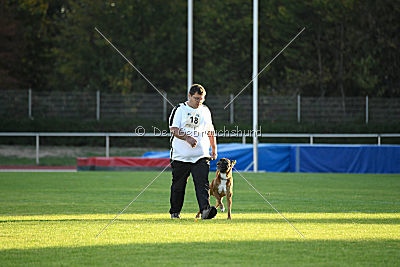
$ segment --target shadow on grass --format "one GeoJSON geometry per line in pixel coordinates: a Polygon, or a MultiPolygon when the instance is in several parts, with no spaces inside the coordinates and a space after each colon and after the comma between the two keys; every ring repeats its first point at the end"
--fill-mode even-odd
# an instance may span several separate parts
{"type": "Polygon", "coordinates": [[[222,263],[226,265],[316,265],[398,265],[398,258],[397,253],[400,248],[400,242],[396,240],[363,241],[332,240],[311,241],[304,240],[300,241],[235,241],[206,243],[202,242],[166,243],[150,244],[144,243],[117,245],[98,245],[75,247],[55,247],[35,249],[13,249],[0,251],[0,259],[3,266],[14,265],[63,265],[67,266],[76,265],[116,265],[120,266],[147,265],[214,265],[222,263]]]}

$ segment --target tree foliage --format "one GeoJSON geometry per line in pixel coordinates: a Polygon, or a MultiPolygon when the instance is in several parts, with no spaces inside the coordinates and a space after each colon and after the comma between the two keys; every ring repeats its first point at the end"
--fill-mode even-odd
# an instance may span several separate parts
{"type": "Polygon", "coordinates": [[[0,32],[0,45],[1,49],[0,58],[0,73],[2,74],[0,80],[1,89],[26,88],[30,87],[40,89],[47,89],[49,84],[46,78],[47,74],[52,70],[54,62],[54,56],[51,52],[51,49],[54,45],[54,39],[58,32],[55,24],[60,8],[67,0],[19,0],[15,1],[7,0],[0,0],[0,18],[2,26],[0,32]]]}
{"type": "MultiPolygon", "coordinates": [[[[187,76],[187,0],[163,0],[144,1],[138,0],[117,1],[105,0],[22,0],[13,1],[0,0],[0,21],[3,26],[0,31],[0,85],[2,89],[31,87],[37,90],[100,90],[106,92],[153,92],[153,88],[95,31],[95,26],[159,89],[172,93],[184,92],[187,76]]],[[[387,0],[306,0],[302,1],[280,0],[264,0],[259,3],[259,71],[303,28],[307,28],[259,77],[260,94],[289,95],[297,94],[319,96],[400,96],[400,87],[398,75],[400,71],[399,33],[400,2],[387,0]]],[[[210,94],[238,93],[252,78],[252,1],[238,0],[220,1],[200,0],[194,2],[194,81],[203,84],[210,94]]],[[[250,95],[251,87],[243,92],[250,95]]]]}

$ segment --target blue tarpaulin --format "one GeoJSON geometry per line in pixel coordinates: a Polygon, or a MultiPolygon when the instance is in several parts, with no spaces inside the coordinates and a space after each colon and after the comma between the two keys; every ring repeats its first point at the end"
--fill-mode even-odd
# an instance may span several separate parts
{"type": "MultiPolygon", "coordinates": [[[[259,158],[259,162],[258,167],[259,171],[274,172],[330,172],[353,173],[400,173],[400,146],[396,145],[323,145],[291,144],[259,144],[258,148],[259,158]]],[[[241,171],[249,171],[253,170],[252,162],[253,160],[253,144],[247,144],[231,143],[231,144],[218,144],[218,159],[224,157],[237,161],[235,168],[241,171]]],[[[171,152],[167,151],[160,152],[149,152],[144,154],[143,157],[152,158],[169,158],[171,152]]],[[[210,170],[216,171],[216,161],[211,161],[210,170]]]]}
{"type": "Polygon", "coordinates": [[[327,172],[350,173],[400,173],[400,146],[390,145],[309,145],[297,145],[291,147],[291,171],[308,172],[327,172]]]}

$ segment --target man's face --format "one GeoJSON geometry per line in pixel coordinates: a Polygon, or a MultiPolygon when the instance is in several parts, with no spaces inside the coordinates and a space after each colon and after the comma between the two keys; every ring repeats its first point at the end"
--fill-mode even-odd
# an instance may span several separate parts
{"type": "Polygon", "coordinates": [[[189,92],[189,105],[192,107],[197,108],[201,105],[202,105],[205,99],[205,94],[201,95],[197,93],[196,93],[193,95],[192,96],[189,92]]]}

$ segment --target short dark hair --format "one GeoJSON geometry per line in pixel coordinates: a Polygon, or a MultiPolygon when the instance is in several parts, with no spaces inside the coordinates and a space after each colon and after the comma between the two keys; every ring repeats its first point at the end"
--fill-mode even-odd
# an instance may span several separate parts
{"type": "Polygon", "coordinates": [[[201,95],[206,95],[206,91],[203,86],[202,86],[199,84],[193,84],[190,89],[189,92],[190,95],[192,96],[197,93],[201,95]]]}

